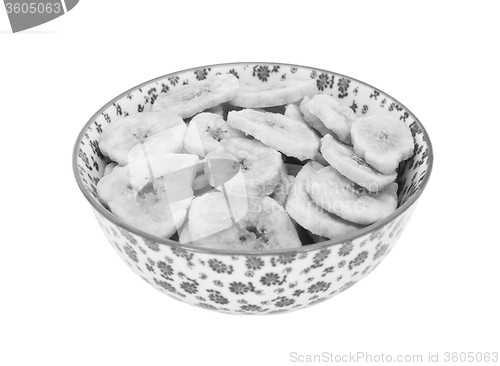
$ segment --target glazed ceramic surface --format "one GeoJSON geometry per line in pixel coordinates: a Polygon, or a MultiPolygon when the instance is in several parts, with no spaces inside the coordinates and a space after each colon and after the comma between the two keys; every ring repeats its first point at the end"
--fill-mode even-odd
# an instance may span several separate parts
{"type": "Polygon", "coordinates": [[[196,306],[228,313],[267,314],[297,310],[326,300],[350,288],[376,268],[392,249],[412,215],[415,205],[429,178],[432,165],[432,150],[428,136],[423,127],[413,114],[400,103],[382,91],[349,77],[322,70],[294,65],[261,63],[257,64],[238,63],[209,66],[173,73],[145,83],[128,91],[107,104],[92,117],[82,131],[75,145],[73,161],[76,180],[88,200],[107,239],[127,265],[146,282],[158,290],[174,298],[196,306]],[[243,83],[267,83],[277,81],[310,78],[316,80],[318,91],[335,96],[344,104],[351,107],[357,116],[377,115],[394,115],[410,128],[415,141],[413,157],[401,165],[399,171],[398,209],[393,215],[350,236],[289,250],[264,252],[231,252],[219,250],[205,250],[145,234],[122,222],[103,207],[97,198],[96,187],[109,160],[99,151],[99,136],[110,122],[121,117],[149,110],[159,94],[173,91],[180,86],[225,73],[232,73],[243,83]]]}

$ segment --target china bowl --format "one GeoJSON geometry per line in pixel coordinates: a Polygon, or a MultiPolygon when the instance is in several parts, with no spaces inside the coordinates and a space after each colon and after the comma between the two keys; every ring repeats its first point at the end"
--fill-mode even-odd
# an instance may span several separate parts
{"type": "Polygon", "coordinates": [[[105,236],[125,263],[148,284],[171,297],[192,305],[225,313],[244,314],[268,314],[298,310],[324,301],[347,290],[373,271],[390,252],[410,219],[416,204],[430,177],[433,157],[430,140],[422,124],[404,105],[379,89],[350,77],[315,68],[287,64],[267,63],[233,63],[207,66],[172,73],[141,84],[116,97],[97,111],[84,126],[76,141],[73,154],[73,170],[78,185],[90,205],[105,236]],[[395,116],[409,127],[414,138],[414,156],[400,165],[398,177],[398,209],[388,217],[354,233],[340,238],[280,251],[243,252],[204,249],[149,235],[130,226],[113,215],[98,201],[96,185],[102,177],[108,160],[99,149],[100,134],[110,122],[121,117],[149,110],[160,93],[168,93],[183,85],[206,79],[220,73],[232,73],[243,83],[268,83],[277,81],[310,78],[315,80],[319,92],[330,94],[352,108],[357,117],[376,114],[395,116]]]}

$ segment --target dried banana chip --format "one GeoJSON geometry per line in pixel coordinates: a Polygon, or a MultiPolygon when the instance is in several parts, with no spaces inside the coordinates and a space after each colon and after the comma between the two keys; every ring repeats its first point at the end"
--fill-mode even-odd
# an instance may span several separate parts
{"type": "Polygon", "coordinates": [[[316,162],[312,161],[303,167],[297,176],[292,186],[286,202],[286,210],[289,214],[296,222],[309,231],[314,234],[332,239],[349,234],[361,228],[362,226],[348,222],[334,215],[320,207],[311,199],[306,190],[307,182],[310,176],[325,167],[316,162]]]}
{"type": "Polygon", "coordinates": [[[391,183],[387,188],[382,191],[375,193],[370,192],[351,181],[342,175],[332,167],[328,166],[321,169],[312,174],[307,183],[306,190],[314,201],[316,203],[324,209],[346,220],[363,225],[367,225],[383,219],[396,210],[397,204],[397,183],[391,183]]]}
{"type": "Polygon", "coordinates": [[[275,189],[281,179],[280,172],[283,167],[283,164],[280,153],[256,140],[250,140],[238,138],[233,138],[221,141],[221,146],[207,155],[206,159],[208,163],[205,166],[205,173],[208,175],[210,184],[218,189],[223,189],[220,187],[224,182],[224,187],[229,194],[242,197],[260,197],[271,194],[275,189]],[[214,183],[214,171],[216,172],[218,181],[214,183]],[[210,166],[216,166],[216,169],[210,169],[210,166]],[[222,164],[217,165],[217,161],[222,162],[222,164]],[[231,162],[235,162],[232,164],[227,164],[231,162]]]}
{"type": "Polygon", "coordinates": [[[278,106],[284,105],[301,101],[306,96],[310,97],[318,93],[318,91],[315,80],[299,80],[295,81],[282,81],[273,83],[253,84],[242,84],[236,96],[228,102],[235,106],[247,108],[258,108],[278,106]]]}
{"type": "Polygon", "coordinates": [[[187,127],[184,122],[179,116],[169,113],[162,113],[144,112],[135,115],[131,115],[114,121],[104,128],[99,141],[99,147],[102,153],[110,158],[122,166],[128,164],[130,160],[142,154],[144,148],[148,154],[171,153],[181,152],[187,127]]]}
{"type": "Polygon", "coordinates": [[[303,117],[307,124],[308,124],[322,136],[323,136],[334,133],[326,127],[323,122],[310,112],[307,106],[311,99],[310,97],[305,97],[301,102],[299,107],[303,117]]]}
{"type": "Polygon", "coordinates": [[[311,99],[306,105],[306,109],[315,116],[329,129],[334,132],[339,139],[344,142],[350,143],[350,134],[351,126],[356,117],[352,109],[343,105],[336,99],[332,96],[325,94],[318,94],[311,99]]]}
{"type": "Polygon", "coordinates": [[[223,119],[220,115],[212,113],[201,113],[192,118],[187,129],[184,142],[184,146],[187,152],[203,157],[210,152],[216,149],[220,145],[220,141],[234,137],[244,137],[244,135],[241,131],[231,128],[223,119]]]}
{"type": "Polygon", "coordinates": [[[194,199],[189,212],[189,231],[191,244],[205,248],[237,250],[251,250],[260,251],[300,247],[301,243],[294,227],[286,211],[274,200],[267,196],[260,199],[247,199],[239,197],[227,196],[220,192],[211,192],[194,199]]]}
{"type": "Polygon", "coordinates": [[[252,136],[261,141],[265,144],[283,153],[288,156],[292,156],[301,160],[312,159],[318,153],[319,147],[319,139],[311,129],[305,124],[299,121],[292,119],[280,114],[265,112],[260,112],[249,109],[238,111],[233,111],[228,114],[228,124],[232,127],[240,130],[252,136]]]}
{"type": "Polygon", "coordinates": [[[365,159],[367,163],[380,172],[384,174],[393,174],[397,168],[400,162],[409,158],[413,155],[414,141],[410,129],[401,121],[394,117],[376,115],[358,118],[352,125],[352,139],[354,150],[357,154],[365,159]]]}
{"type": "Polygon", "coordinates": [[[239,81],[233,74],[225,74],[223,75],[216,75],[210,78],[191,84],[184,85],[172,91],[165,94],[161,94],[156,100],[152,107],[152,111],[169,111],[178,115],[183,118],[189,118],[200,112],[226,102],[235,97],[238,92],[239,86],[239,81]]]}
{"type": "Polygon", "coordinates": [[[197,156],[184,154],[164,154],[147,157],[147,162],[138,160],[123,167],[117,167],[108,175],[103,177],[97,184],[97,193],[102,202],[108,206],[113,214],[134,227],[150,234],[162,237],[170,237],[182,225],[193,197],[193,192],[191,187],[196,167],[199,160],[197,156]]]}
{"type": "Polygon", "coordinates": [[[321,153],[328,163],[340,173],[355,183],[371,192],[377,192],[383,189],[393,182],[394,182],[397,176],[395,172],[392,174],[383,174],[375,170],[361,158],[349,147],[338,142],[330,135],[323,136],[321,147],[321,153]]]}

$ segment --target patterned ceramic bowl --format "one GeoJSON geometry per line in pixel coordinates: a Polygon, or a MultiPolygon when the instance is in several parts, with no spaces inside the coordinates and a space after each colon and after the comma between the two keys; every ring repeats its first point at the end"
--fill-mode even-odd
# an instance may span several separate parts
{"type": "Polygon", "coordinates": [[[208,66],[177,72],[146,82],[127,91],[102,107],[85,125],[76,142],[73,159],[74,173],[79,187],[90,204],[105,235],[118,254],[133,271],[153,287],[174,298],[193,305],[226,313],[267,314],[297,310],[326,300],[350,288],[374,270],[392,249],[411,217],[417,201],[429,180],[433,159],[431,143],[423,126],[409,110],[389,95],[367,84],[346,76],[323,70],[286,64],[251,63],[235,63],[208,66]],[[374,114],[396,116],[410,128],[415,141],[414,156],[400,166],[399,174],[398,209],[387,218],[346,237],[304,246],[298,249],[264,252],[231,252],[219,250],[206,250],[145,234],[120,220],[103,207],[96,196],[96,184],[101,179],[107,160],[99,150],[98,144],[103,128],[116,118],[148,110],[159,94],[169,92],[183,85],[201,80],[219,73],[232,73],[243,82],[259,83],[308,78],[315,79],[320,92],[333,95],[352,108],[358,117],[374,114]]]}

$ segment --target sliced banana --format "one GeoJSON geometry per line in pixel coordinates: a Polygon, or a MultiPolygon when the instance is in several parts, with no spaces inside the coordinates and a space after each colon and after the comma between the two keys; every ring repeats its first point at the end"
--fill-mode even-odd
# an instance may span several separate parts
{"type": "Polygon", "coordinates": [[[226,197],[222,192],[211,192],[194,199],[189,212],[189,233],[191,244],[205,248],[239,250],[249,250],[260,251],[300,247],[301,243],[294,227],[286,211],[274,200],[267,196],[260,199],[255,198],[248,200],[244,198],[231,196],[226,197]]]}
{"type": "Polygon", "coordinates": [[[327,135],[322,138],[321,148],[321,152],[326,161],[340,173],[355,183],[371,192],[377,192],[383,189],[393,182],[394,182],[397,176],[395,172],[391,174],[383,174],[375,170],[361,158],[349,147],[337,141],[330,135],[327,135]]]}
{"type": "Polygon", "coordinates": [[[394,174],[400,162],[409,158],[413,155],[414,141],[410,129],[402,122],[394,117],[376,115],[358,118],[352,125],[352,139],[354,150],[357,154],[365,159],[367,163],[380,172],[384,174],[394,174]]]}
{"type": "Polygon", "coordinates": [[[161,113],[145,112],[118,119],[112,122],[104,128],[100,138],[99,145],[100,151],[122,166],[128,164],[130,160],[142,155],[144,148],[149,154],[168,153],[176,153],[182,150],[187,127],[183,120],[177,115],[170,113],[161,113]]]}
{"type": "Polygon", "coordinates": [[[375,193],[370,192],[349,180],[332,167],[328,166],[321,169],[312,174],[307,183],[306,190],[314,202],[326,210],[346,220],[363,225],[367,225],[383,219],[396,210],[397,206],[397,183],[392,183],[385,189],[379,192],[375,193]]]}
{"type": "Polygon", "coordinates": [[[333,133],[323,124],[323,122],[310,112],[308,106],[307,106],[311,99],[308,97],[304,97],[299,106],[301,112],[307,124],[308,124],[322,136],[333,133]]]}
{"type": "Polygon", "coordinates": [[[306,107],[310,113],[317,117],[327,128],[334,132],[341,141],[348,143],[350,143],[350,134],[351,126],[356,117],[352,109],[343,105],[336,99],[333,96],[325,94],[316,94],[306,105],[306,107]]]}
{"type": "Polygon", "coordinates": [[[319,140],[313,131],[307,125],[303,123],[280,114],[265,112],[260,112],[249,109],[238,111],[233,111],[228,114],[228,124],[233,127],[253,136],[267,145],[289,156],[295,157],[301,160],[312,159],[318,153],[319,147],[319,140]]]}
{"type": "Polygon", "coordinates": [[[109,206],[112,213],[134,227],[146,233],[159,237],[168,238],[174,234],[185,218],[190,204],[193,197],[175,203],[175,205],[170,204],[163,192],[159,194],[155,194],[155,198],[149,197],[144,197],[145,201],[141,203],[129,198],[123,197],[111,202],[109,206]],[[150,202],[150,204],[143,203],[150,202]]]}
{"type": "Polygon", "coordinates": [[[192,182],[199,160],[197,156],[185,154],[161,154],[157,155],[144,156],[144,160],[137,160],[123,167],[117,167],[108,175],[103,177],[97,184],[97,193],[102,202],[110,208],[111,212],[124,221],[136,228],[152,235],[163,237],[170,237],[183,223],[186,217],[189,206],[193,198],[192,182]]]}
{"type": "Polygon", "coordinates": [[[239,138],[232,138],[221,141],[221,146],[210,153],[206,156],[205,172],[209,178],[209,183],[217,189],[221,189],[222,182],[228,194],[243,197],[260,197],[271,194],[279,183],[281,178],[280,172],[283,167],[283,162],[280,153],[256,140],[251,140],[239,138]]]}
{"type": "Polygon", "coordinates": [[[349,234],[361,228],[362,226],[348,222],[324,210],[313,201],[306,191],[306,187],[309,177],[317,171],[323,168],[319,163],[312,161],[303,167],[297,176],[292,186],[286,202],[286,210],[292,218],[300,225],[312,233],[324,237],[332,239],[349,234]]]}
{"type": "Polygon", "coordinates": [[[242,84],[237,94],[229,103],[235,106],[247,108],[258,108],[278,106],[284,105],[301,101],[306,96],[310,97],[318,93],[318,91],[315,80],[309,80],[283,81],[278,82],[258,84],[242,84]]]}
{"type": "Polygon", "coordinates": [[[222,140],[234,137],[244,137],[244,135],[241,131],[231,128],[223,119],[220,115],[212,113],[199,113],[190,122],[185,135],[184,146],[187,152],[193,154],[203,157],[210,152],[217,148],[222,140]]]}
{"type": "Polygon", "coordinates": [[[223,75],[216,75],[208,79],[179,87],[171,92],[165,94],[161,94],[156,100],[152,107],[152,111],[169,111],[176,114],[185,119],[193,116],[198,113],[210,108],[214,107],[235,97],[238,92],[239,86],[239,81],[233,74],[225,74],[223,75]]]}

